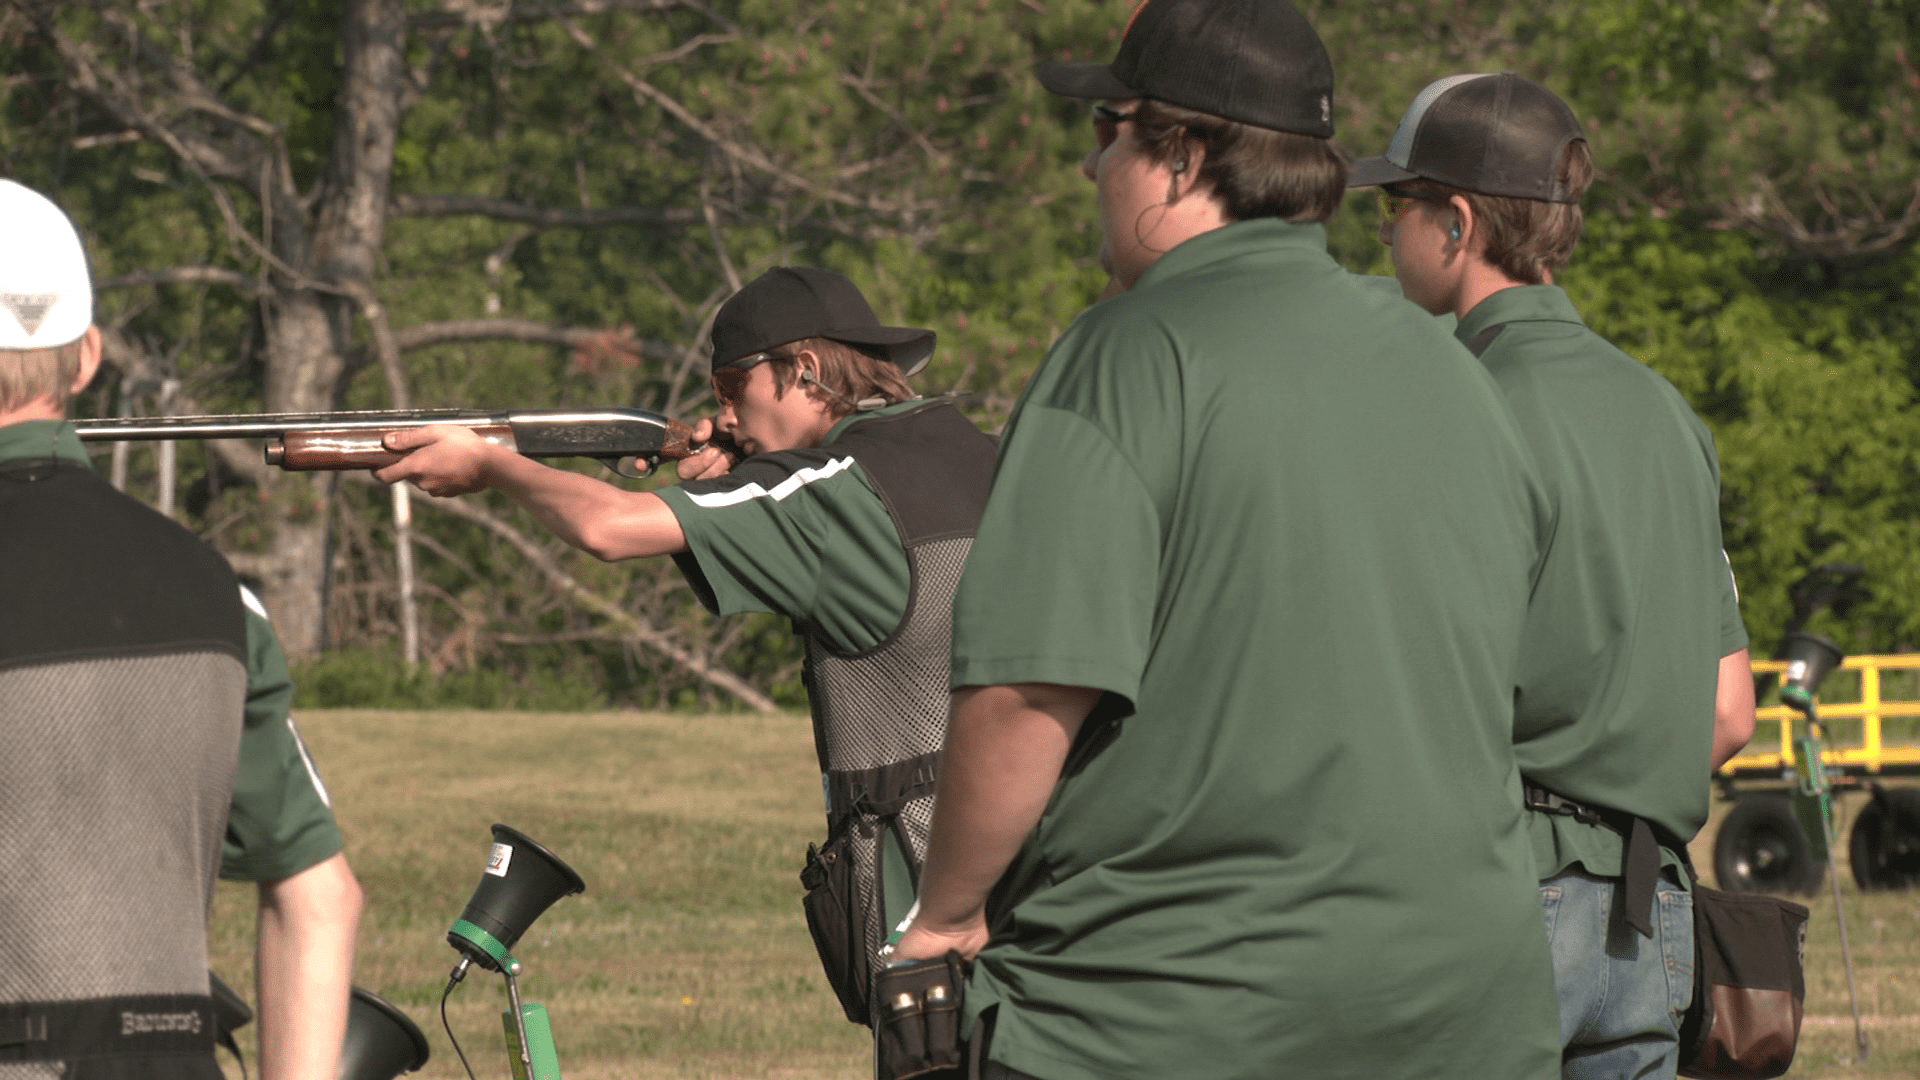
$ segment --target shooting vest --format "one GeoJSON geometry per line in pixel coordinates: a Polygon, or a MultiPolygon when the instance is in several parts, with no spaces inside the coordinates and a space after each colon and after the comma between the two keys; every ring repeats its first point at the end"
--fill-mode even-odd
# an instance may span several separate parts
{"type": "Polygon", "coordinates": [[[0,1080],[137,1076],[162,1080],[218,1080],[207,966],[206,920],[221,853],[246,699],[245,624],[237,584],[224,559],[181,527],[116,491],[82,464],[41,458],[0,461],[0,812],[0,1080]]]}
{"type": "Polygon", "coordinates": [[[951,605],[991,482],[996,445],[950,404],[931,401],[921,408],[858,422],[831,445],[834,452],[852,457],[887,507],[907,556],[911,578],[905,614],[891,636],[864,652],[843,654],[804,624],[807,686],[828,811],[829,842],[809,859],[809,919],[829,974],[850,1020],[867,1023],[866,993],[885,937],[883,835],[892,834],[915,889],[926,854],[935,785],[948,714],[951,605]],[[838,876],[845,901],[826,914],[818,903],[828,876],[838,876]],[[843,939],[837,959],[822,935],[843,939]],[[841,927],[823,927],[821,922],[843,920],[841,927]]]}

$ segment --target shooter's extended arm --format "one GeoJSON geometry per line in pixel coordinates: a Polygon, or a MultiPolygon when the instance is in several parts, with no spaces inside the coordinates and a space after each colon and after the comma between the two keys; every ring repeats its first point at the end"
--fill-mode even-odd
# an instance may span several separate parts
{"type": "Polygon", "coordinates": [[[484,439],[528,457],[590,457],[618,471],[618,462],[633,457],[644,473],[663,460],[678,460],[692,454],[691,429],[678,421],[643,410],[615,408],[507,411],[444,409],[227,415],[75,421],[80,439],[89,441],[266,438],[265,462],[290,471],[373,469],[396,463],[403,455],[386,450],[382,440],[388,433],[441,423],[469,427],[484,439]]]}

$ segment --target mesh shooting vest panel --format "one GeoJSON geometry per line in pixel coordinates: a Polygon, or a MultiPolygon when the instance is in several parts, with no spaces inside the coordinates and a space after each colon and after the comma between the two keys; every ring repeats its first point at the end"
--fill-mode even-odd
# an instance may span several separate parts
{"type": "Polygon", "coordinates": [[[950,405],[936,401],[918,409],[865,421],[849,429],[831,448],[853,457],[888,508],[905,548],[911,575],[908,607],[892,636],[866,652],[844,655],[805,627],[807,688],[828,804],[829,834],[848,831],[854,868],[855,906],[864,919],[867,953],[873,964],[890,928],[884,925],[879,865],[881,832],[893,828],[915,879],[925,858],[938,763],[947,721],[951,604],[991,482],[995,443],[950,405]]]}
{"type": "Polygon", "coordinates": [[[46,1045],[63,1043],[59,1023],[87,1002],[118,1030],[84,1044],[145,1076],[219,1076],[212,1054],[210,1019],[206,959],[206,918],[219,865],[247,693],[244,622],[236,582],[220,557],[178,526],[117,492],[82,466],[0,462],[0,594],[7,602],[0,628],[0,928],[0,1030],[14,1045],[0,1047],[0,1080],[61,1075],[73,1063],[46,1059],[46,1045]],[[37,1039],[18,1037],[52,1016],[55,1030],[37,1039]]]}

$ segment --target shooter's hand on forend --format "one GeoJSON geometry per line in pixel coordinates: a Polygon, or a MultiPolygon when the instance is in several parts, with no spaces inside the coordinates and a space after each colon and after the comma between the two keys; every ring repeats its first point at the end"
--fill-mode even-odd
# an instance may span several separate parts
{"type": "Polygon", "coordinates": [[[726,474],[741,456],[738,449],[727,436],[716,431],[713,421],[709,418],[700,420],[693,425],[690,442],[699,449],[676,463],[676,473],[679,480],[686,481],[713,479],[726,474]]]}
{"type": "Polygon", "coordinates": [[[489,459],[493,454],[510,453],[469,428],[453,425],[438,424],[386,433],[381,440],[385,448],[405,455],[395,464],[373,471],[374,478],[384,483],[411,481],[429,494],[438,497],[458,496],[481,490],[488,486],[486,471],[489,459]]]}

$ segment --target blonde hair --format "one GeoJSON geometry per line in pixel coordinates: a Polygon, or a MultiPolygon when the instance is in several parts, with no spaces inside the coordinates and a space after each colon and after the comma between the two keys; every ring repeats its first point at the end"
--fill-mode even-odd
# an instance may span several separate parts
{"type": "Polygon", "coordinates": [[[81,343],[79,339],[65,345],[30,350],[0,349],[0,412],[11,412],[44,400],[49,400],[64,411],[72,396],[72,386],[80,371],[81,343]]]}

